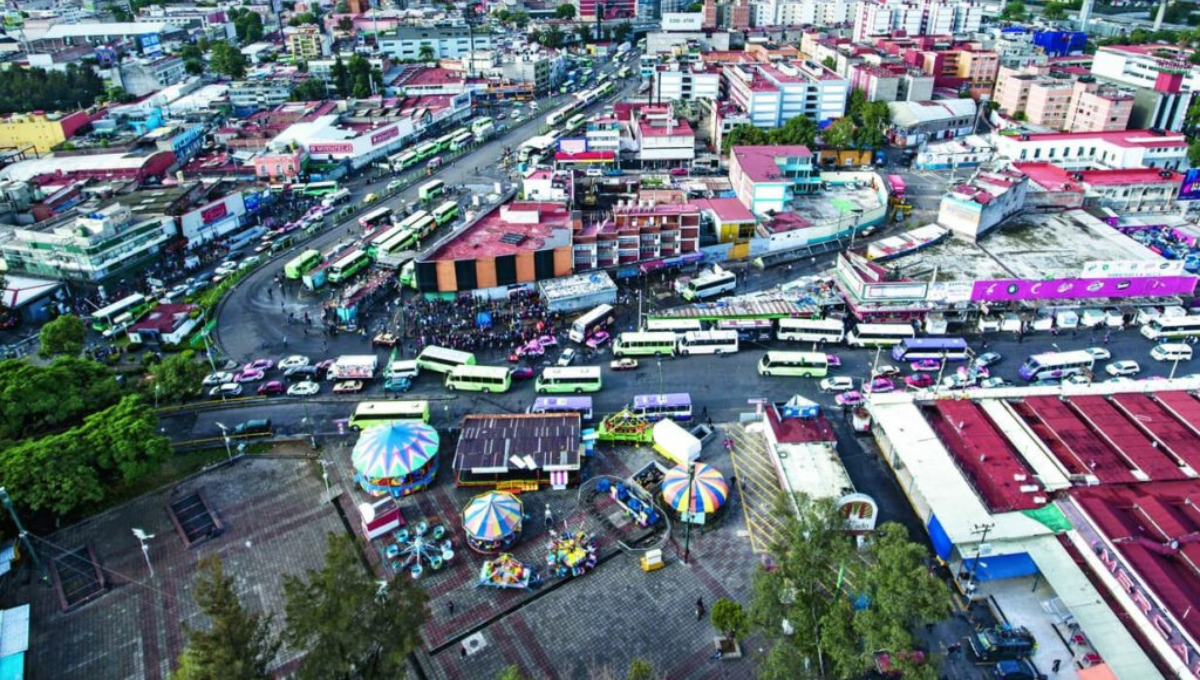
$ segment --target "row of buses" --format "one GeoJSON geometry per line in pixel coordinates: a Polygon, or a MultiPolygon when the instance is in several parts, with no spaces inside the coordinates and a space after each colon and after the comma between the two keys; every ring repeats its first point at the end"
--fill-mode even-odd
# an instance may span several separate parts
{"type": "Polygon", "coordinates": [[[402,172],[415,167],[422,162],[430,160],[438,154],[444,152],[458,152],[466,149],[477,139],[474,132],[465,128],[459,128],[435,140],[427,141],[418,145],[413,149],[396,154],[388,158],[388,163],[393,172],[402,172]]]}

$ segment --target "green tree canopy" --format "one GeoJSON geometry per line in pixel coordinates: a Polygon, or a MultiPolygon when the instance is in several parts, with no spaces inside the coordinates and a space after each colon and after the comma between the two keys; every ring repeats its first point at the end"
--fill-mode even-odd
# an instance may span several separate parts
{"type": "Polygon", "coordinates": [[[347,16],[342,16],[337,23],[337,30],[348,33],[354,31],[354,20],[347,16]]]}
{"type": "Polygon", "coordinates": [[[555,48],[560,47],[563,43],[565,36],[562,30],[556,25],[551,25],[547,30],[539,32],[538,37],[538,42],[542,45],[549,48],[555,48]]]}
{"type": "MultiPolygon", "coordinates": [[[[186,350],[179,353],[169,355],[151,369],[152,380],[148,385],[157,386],[157,396],[160,403],[180,403],[201,394],[203,389],[202,381],[208,371],[208,365],[197,361],[194,350],[186,350]]],[[[149,387],[151,394],[155,388],[149,387]]]]}
{"type": "Polygon", "coordinates": [[[885,129],[890,125],[890,111],[886,102],[877,101],[875,102],[865,102],[860,109],[858,120],[860,124],[855,132],[855,142],[859,148],[880,148],[886,145],[885,129]]]}
{"type": "Polygon", "coordinates": [[[353,667],[363,680],[399,678],[403,676],[406,656],[421,644],[420,629],[428,617],[427,594],[418,584],[407,578],[399,578],[381,588],[363,565],[353,538],[330,533],[324,566],[319,570],[309,570],[304,577],[285,576],[283,584],[286,601],[286,626],[284,639],[292,648],[306,651],[297,671],[300,680],[319,680],[348,677],[353,667]]]}
{"type": "Polygon", "coordinates": [[[60,357],[48,366],[40,366],[17,360],[0,361],[0,442],[34,437],[80,424],[87,413],[113,405],[121,398],[121,388],[108,368],[94,361],[76,357],[60,357]]]}
{"type": "Polygon", "coordinates": [[[316,15],[311,12],[304,12],[295,15],[289,19],[288,24],[290,26],[295,27],[303,25],[314,25],[318,24],[318,19],[316,15]]]}
{"type": "Polygon", "coordinates": [[[261,15],[255,11],[247,10],[241,10],[239,14],[233,20],[237,38],[240,43],[245,44],[256,42],[261,40],[264,34],[264,27],[261,15]]]}
{"type": "Polygon", "coordinates": [[[613,40],[618,43],[626,42],[633,35],[633,28],[631,22],[627,20],[617,25],[613,34],[613,40]]]}
{"type": "Polygon", "coordinates": [[[327,88],[326,84],[319,78],[310,78],[299,83],[293,91],[291,98],[294,101],[320,101],[326,99],[327,88]]]}
{"type": "Polygon", "coordinates": [[[826,129],[823,135],[824,146],[833,149],[847,149],[853,146],[856,136],[856,127],[852,119],[848,117],[844,117],[838,119],[826,129]]]}
{"type": "Polygon", "coordinates": [[[1025,5],[1021,0],[1011,0],[1005,4],[1000,13],[1000,18],[1009,21],[1020,21],[1024,19],[1027,13],[1025,5]]]}
{"type": "Polygon", "coordinates": [[[509,665],[496,676],[496,680],[526,680],[526,677],[521,673],[520,668],[516,665],[509,665]]]}
{"type": "Polygon", "coordinates": [[[745,612],[740,603],[726,598],[720,598],[714,603],[710,614],[711,622],[727,639],[734,640],[745,636],[749,628],[748,620],[745,612]]]}
{"type": "Polygon", "coordinates": [[[200,559],[194,597],[199,609],[209,620],[209,629],[194,629],[185,625],[188,643],[181,657],[180,670],[173,675],[173,680],[264,680],[273,677],[267,670],[279,649],[279,642],[273,639],[270,629],[271,617],[251,612],[243,606],[236,591],[234,579],[225,573],[219,555],[212,555],[200,559]]]}
{"type": "Polygon", "coordinates": [[[727,154],[732,146],[747,146],[762,145],[771,143],[770,134],[766,130],[747,124],[736,126],[723,136],[722,143],[722,152],[727,154]]]}
{"type": "Polygon", "coordinates": [[[1194,140],[1189,143],[1187,154],[1190,166],[1193,167],[1200,167],[1200,140],[1194,140]]]}
{"type": "Polygon", "coordinates": [[[432,61],[435,55],[435,51],[432,45],[424,43],[420,45],[418,52],[418,56],[421,61],[432,61]]]}
{"type": "Polygon", "coordinates": [[[816,122],[804,115],[799,115],[790,119],[781,127],[771,131],[769,137],[769,143],[785,145],[803,145],[813,149],[819,131],[816,122]]]}
{"type": "Polygon", "coordinates": [[[565,3],[558,6],[555,12],[555,16],[560,19],[567,20],[573,20],[576,16],[576,10],[575,6],[569,3],[565,3]]]}
{"type": "Polygon", "coordinates": [[[630,664],[627,675],[627,680],[656,680],[658,675],[653,664],[645,659],[639,658],[634,658],[630,664]]]}
{"type": "Polygon", "coordinates": [[[335,58],[334,63],[331,68],[331,76],[338,94],[342,97],[347,97],[350,95],[351,81],[349,70],[339,54],[335,58]]]}
{"type": "Polygon", "coordinates": [[[226,43],[218,42],[212,46],[210,58],[210,67],[214,72],[228,76],[234,79],[239,79],[245,76],[246,68],[246,59],[240,50],[226,43]]]}
{"type": "Polygon", "coordinates": [[[0,69],[0,114],[22,113],[38,110],[56,111],[77,109],[90,105],[105,93],[105,83],[91,68],[72,63],[63,71],[48,71],[39,67],[0,69]]]}
{"type": "Polygon", "coordinates": [[[1042,17],[1047,20],[1056,21],[1065,20],[1067,17],[1067,9],[1064,4],[1055,2],[1048,2],[1045,6],[1042,12],[1042,17]]]}
{"type": "Polygon", "coordinates": [[[39,342],[38,355],[44,359],[58,355],[76,356],[83,350],[86,334],[85,326],[78,316],[67,314],[47,322],[42,328],[39,334],[39,342]]]}

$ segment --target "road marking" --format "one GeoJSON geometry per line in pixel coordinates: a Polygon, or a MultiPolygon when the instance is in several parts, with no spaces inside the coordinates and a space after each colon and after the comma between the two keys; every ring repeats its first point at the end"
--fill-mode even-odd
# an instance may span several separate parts
{"type": "Polygon", "coordinates": [[[765,444],[761,439],[749,433],[739,424],[724,429],[728,436],[734,443],[730,453],[737,481],[737,492],[741,494],[740,499],[751,548],[756,553],[767,553],[773,541],[785,529],[785,523],[772,512],[781,489],[772,466],[767,458],[769,454],[765,444]]]}

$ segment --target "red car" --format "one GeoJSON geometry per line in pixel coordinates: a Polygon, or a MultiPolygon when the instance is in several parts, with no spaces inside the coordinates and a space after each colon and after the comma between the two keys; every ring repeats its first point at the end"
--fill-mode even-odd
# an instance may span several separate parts
{"type": "Polygon", "coordinates": [[[269,395],[284,394],[286,391],[286,387],[282,381],[271,381],[261,385],[257,390],[257,395],[269,395]]]}
{"type": "Polygon", "coordinates": [[[935,378],[930,373],[921,373],[905,377],[905,384],[907,387],[917,389],[931,387],[935,384],[935,378]]]}
{"type": "Polygon", "coordinates": [[[517,366],[510,369],[511,378],[514,380],[528,380],[534,378],[535,372],[533,368],[529,366],[517,366]]]}

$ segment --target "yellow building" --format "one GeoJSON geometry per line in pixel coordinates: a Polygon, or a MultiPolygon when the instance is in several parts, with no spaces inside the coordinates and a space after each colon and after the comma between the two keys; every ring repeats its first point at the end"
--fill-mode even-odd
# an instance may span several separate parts
{"type": "Polygon", "coordinates": [[[14,114],[5,118],[0,118],[0,147],[15,147],[21,149],[32,147],[39,154],[47,153],[72,136],[80,128],[89,123],[89,119],[85,111],[79,111],[68,115],[39,112],[25,114],[14,114]]]}
{"type": "Polygon", "coordinates": [[[307,25],[295,27],[286,27],[284,31],[287,46],[293,61],[310,61],[319,59],[329,54],[328,37],[315,26],[307,25]]]}

